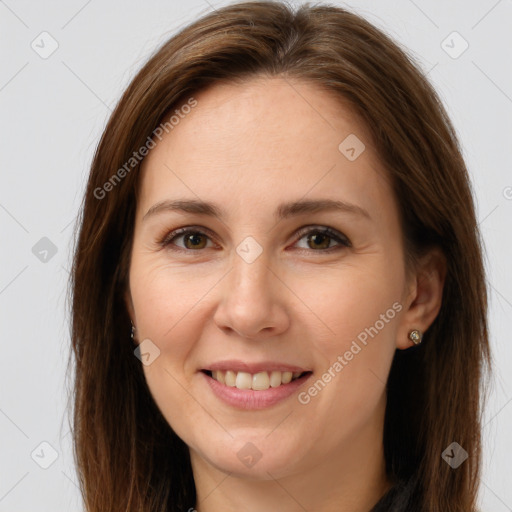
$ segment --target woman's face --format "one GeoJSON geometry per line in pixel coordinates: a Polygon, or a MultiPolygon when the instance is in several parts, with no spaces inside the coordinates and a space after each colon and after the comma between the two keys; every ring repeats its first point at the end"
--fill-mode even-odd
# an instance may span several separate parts
{"type": "Polygon", "coordinates": [[[129,277],[130,291],[127,301],[143,355],[145,376],[154,400],[171,427],[191,449],[192,463],[261,479],[291,475],[329,460],[337,463],[360,457],[381,442],[385,401],[385,384],[395,349],[408,345],[401,334],[407,321],[408,289],[405,275],[401,229],[394,197],[364,125],[338,99],[308,83],[273,78],[253,80],[243,85],[217,85],[196,95],[197,105],[179,119],[143,162],[129,277]],[[175,232],[184,227],[189,233],[175,232]]]}

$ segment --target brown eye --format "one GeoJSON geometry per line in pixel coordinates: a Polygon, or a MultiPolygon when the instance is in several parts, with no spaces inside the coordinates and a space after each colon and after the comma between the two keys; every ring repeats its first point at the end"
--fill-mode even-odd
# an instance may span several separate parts
{"type": "Polygon", "coordinates": [[[316,233],[307,235],[307,238],[310,248],[315,249],[325,249],[329,248],[331,238],[328,235],[316,233]]]}
{"type": "Polygon", "coordinates": [[[298,248],[316,252],[329,252],[332,250],[337,250],[346,247],[351,247],[351,244],[347,237],[340,233],[328,227],[304,230],[299,234],[300,238],[299,241],[306,238],[306,247],[300,247],[298,248]],[[330,244],[334,241],[335,245],[330,244]]]}
{"type": "Polygon", "coordinates": [[[191,249],[203,249],[206,245],[206,236],[203,234],[198,232],[195,232],[183,235],[184,244],[186,248],[191,249]]]}
{"type": "Polygon", "coordinates": [[[182,229],[176,230],[168,234],[159,244],[163,247],[168,247],[180,251],[195,251],[207,248],[207,244],[210,239],[211,238],[201,231],[184,228],[182,229]],[[176,243],[176,241],[181,239],[184,241],[180,244],[176,243]]]}
{"type": "MultiPolygon", "coordinates": [[[[301,232],[299,240],[306,239],[306,247],[298,247],[301,249],[311,252],[329,252],[340,249],[344,247],[351,247],[351,243],[344,235],[328,227],[318,228],[314,229],[306,229],[301,232]],[[331,245],[334,240],[335,245],[331,245]]],[[[159,244],[163,247],[168,247],[173,250],[187,252],[197,251],[208,248],[208,242],[212,238],[203,232],[196,229],[182,228],[169,233],[159,244]],[[182,245],[175,242],[181,239],[183,240],[182,245]]]]}

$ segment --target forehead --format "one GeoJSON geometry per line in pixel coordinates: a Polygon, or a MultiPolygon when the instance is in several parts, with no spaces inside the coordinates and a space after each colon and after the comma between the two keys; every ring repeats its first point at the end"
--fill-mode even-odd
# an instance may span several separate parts
{"type": "Polygon", "coordinates": [[[283,78],[257,78],[241,84],[217,84],[194,95],[197,105],[181,113],[179,120],[148,155],[142,164],[141,203],[145,208],[157,201],[173,197],[194,197],[232,205],[239,208],[248,207],[254,202],[261,204],[299,198],[311,193],[337,199],[358,196],[367,209],[378,209],[391,191],[366,127],[343,100],[311,83],[283,78]]]}
{"type": "Polygon", "coordinates": [[[222,144],[223,151],[231,148],[234,153],[240,144],[244,143],[243,152],[249,154],[256,153],[259,159],[263,159],[269,150],[277,149],[280,154],[292,149],[297,157],[306,152],[312,156],[327,148],[330,153],[337,152],[340,137],[357,131],[359,137],[369,142],[369,135],[363,123],[358,120],[355,113],[343,99],[313,83],[289,78],[266,78],[258,77],[241,83],[228,83],[216,84],[194,95],[197,105],[190,114],[183,117],[172,132],[180,132],[183,137],[197,136],[205,141],[214,140],[216,144],[222,144]],[[304,148],[295,146],[296,141],[309,142],[308,146],[304,148]],[[258,147],[258,143],[266,143],[266,148],[258,147]]]}

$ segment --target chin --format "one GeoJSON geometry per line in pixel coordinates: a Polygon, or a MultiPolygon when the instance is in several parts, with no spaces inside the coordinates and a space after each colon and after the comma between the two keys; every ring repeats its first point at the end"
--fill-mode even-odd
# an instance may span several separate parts
{"type": "Polygon", "coordinates": [[[287,476],[293,473],[301,457],[299,453],[299,446],[288,445],[282,438],[277,437],[273,440],[267,430],[259,435],[244,435],[243,439],[239,435],[234,439],[228,436],[220,442],[216,439],[206,444],[202,449],[195,449],[196,455],[224,473],[249,479],[270,480],[287,476]],[[213,452],[211,447],[215,447],[213,452]]]}

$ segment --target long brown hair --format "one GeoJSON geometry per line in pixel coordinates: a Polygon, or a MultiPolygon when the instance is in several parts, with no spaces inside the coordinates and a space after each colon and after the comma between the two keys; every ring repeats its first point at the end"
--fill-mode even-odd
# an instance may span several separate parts
{"type": "Polygon", "coordinates": [[[394,479],[415,480],[415,511],[466,512],[475,510],[481,464],[481,414],[484,378],[490,368],[487,322],[487,294],[480,237],[469,178],[453,127],[438,97],[413,60],[388,37],[359,16],[337,6],[308,4],[295,8],[280,2],[250,2],[234,4],[213,11],[179,32],[154,53],[132,81],[110,117],[94,156],[81,212],[72,271],[72,354],[74,358],[73,421],[74,453],[87,512],[144,511],[186,511],[197,503],[188,447],[177,437],[158,409],[147,387],[140,361],[134,355],[130,335],[130,320],[124,300],[133,233],[140,163],[125,165],[150,138],[165,114],[203,88],[222,81],[239,83],[258,75],[306,80],[348,102],[366,123],[382,163],[391,178],[402,221],[408,263],[431,246],[440,246],[447,259],[447,273],[440,312],[418,348],[396,352],[389,377],[384,442],[387,471],[394,479]],[[470,458],[454,470],[440,456],[454,440],[468,452],[470,458]]]}

